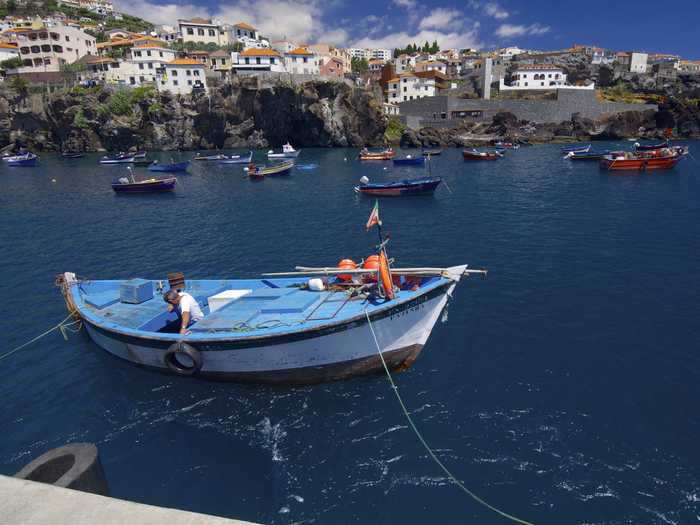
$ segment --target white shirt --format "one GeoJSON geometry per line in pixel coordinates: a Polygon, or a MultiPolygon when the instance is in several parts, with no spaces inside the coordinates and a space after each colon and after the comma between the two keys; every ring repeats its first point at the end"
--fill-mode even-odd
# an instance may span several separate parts
{"type": "Polygon", "coordinates": [[[178,307],[181,314],[185,312],[189,312],[191,322],[195,322],[201,320],[204,316],[204,315],[199,305],[195,299],[188,293],[181,292],[179,293],[180,301],[178,307]]]}

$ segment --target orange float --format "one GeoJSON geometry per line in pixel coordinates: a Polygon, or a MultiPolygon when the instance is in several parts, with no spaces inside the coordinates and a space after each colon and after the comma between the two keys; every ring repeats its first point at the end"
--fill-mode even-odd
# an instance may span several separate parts
{"type": "MultiPolygon", "coordinates": [[[[380,266],[380,262],[379,255],[369,255],[364,261],[362,268],[372,270],[378,270],[380,266]]],[[[377,282],[376,274],[372,273],[365,276],[364,280],[367,282],[377,282]]]]}
{"type": "MultiPolygon", "coordinates": [[[[338,263],[337,267],[341,269],[350,270],[354,270],[357,268],[357,264],[353,260],[349,259],[343,259],[338,263]]],[[[338,279],[342,281],[347,282],[352,280],[353,276],[352,274],[338,274],[338,279]]]]}
{"type": "Polygon", "coordinates": [[[392,279],[390,271],[389,266],[388,260],[384,251],[381,251],[379,257],[379,275],[384,292],[385,297],[390,300],[394,298],[394,292],[392,279]]]}

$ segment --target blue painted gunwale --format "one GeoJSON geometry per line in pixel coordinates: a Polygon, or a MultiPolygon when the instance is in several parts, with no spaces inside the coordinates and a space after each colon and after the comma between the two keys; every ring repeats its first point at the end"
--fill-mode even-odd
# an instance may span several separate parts
{"type": "MultiPolygon", "coordinates": [[[[311,320],[292,326],[281,326],[269,328],[260,328],[244,332],[229,331],[209,332],[192,332],[183,338],[181,335],[148,331],[127,327],[122,324],[107,321],[104,315],[99,315],[91,308],[86,306],[81,290],[81,286],[71,286],[69,293],[83,319],[104,333],[121,337],[133,338],[132,342],[166,347],[178,340],[202,343],[235,343],[236,347],[273,345],[299,339],[314,338],[334,331],[352,328],[366,323],[365,308],[373,321],[389,316],[419,304],[446,292],[448,287],[456,283],[448,279],[435,277],[427,279],[417,291],[403,290],[397,293],[395,300],[372,302],[365,300],[349,302],[356,307],[328,322],[321,320],[311,320]]],[[[196,284],[220,283],[220,286],[208,289],[207,294],[213,294],[225,289],[266,289],[267,285],[261,280],[189,280],[187,291],[196,297],[200,295],[190,287],[196,284]]],[[[282,287],[303,282],[307,279],[271,279],[266,281],[282,287]]],[[[116,287],[123,281],[102,281],[89,281],[86,286],[109,285],[116,287]]],[[[162,312],[166,312],[166,305],[157,293],[152,300],[157,301],[163,305],[162,312]]],[[[298,292],[302,293],[317,294],[321,292],[298,292]]],[[[148,318],[144,322],[154,319],[148,318]]]]}

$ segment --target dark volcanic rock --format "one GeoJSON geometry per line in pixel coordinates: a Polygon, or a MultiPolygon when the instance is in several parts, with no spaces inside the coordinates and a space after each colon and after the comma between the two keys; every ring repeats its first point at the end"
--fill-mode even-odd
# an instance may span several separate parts
{"type": "Polygon", "coordinates": [[[281,83],[270,87],[258,87],[257,78],[235,79],[211,90],[209,95],[177,96],[145,91],[125,110],[123,104],[116,115],[120,93],[109,87],[93,90],[75,90],[52,95],[46,101],[43,96],[32,95],[23,97],[7,88],[0,89],[0,148],[10,145],[10,150],[22,147],[37,150],[97,151],[102,150],[125,151],[131,148],[162,150],[187,150],[243,147],[248,148],[277,147],[289,140],[297,147],[330,146],[374,146],[382,144],[386,123],[381,106],[370,92],[339,82],[312,81],[299,86],[281,83]]]}

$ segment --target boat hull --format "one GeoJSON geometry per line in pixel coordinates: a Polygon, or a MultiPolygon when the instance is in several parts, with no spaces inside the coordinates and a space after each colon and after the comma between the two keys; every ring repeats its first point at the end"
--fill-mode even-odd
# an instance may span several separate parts
{"type": "Polygon", "coordinates": [[[407,158],[399,159],[393,158],[393,165],[414,166],[423,166],[425,163],[425,159],[422,157],[417,157],[415,158],[407,158]]]}
{"type": "Polygon", "coordinates": [[[470,152],[463,151],[463,159],[466,161],[494,161],[500,158],[500,156],[494,153],[493,154],[489,153],[485,154],[477,154],[470,152]]]}
{"type": "Polygon", "coordinates": [[[611,171],[643,171],[652,170],[671,169],[681,160],[682,156],[676,156],[672,157],[649,158],[637,159],[605,159],[601,160],[601,167],[611,171]]]}
{"type": "MultiPolygon", "coordinates": [[[[203,365],[197,376],[222,380],[262,383],[305,384],[338,380],[381,371],[383,367],[367,319],[360,317],[341,324],[314,331],[258,338],[204,341],[191,343],[201,353],[203,365]]],[[[372,326],[387,365],[394,370],[409,367],[419,355],[457,283],[451,283],[384,311],[378,311],[371,315],[372,326]]],[[[172,341],[130,336],[113,332],[85,320],[87,332],[95,343],[111,354],[135,364],[165,372],[170,372],[164,361],[166,351],[172,341]]]]}
{"type": "Polygon", "coordinates": [[[122,184],[118,183],[112,184],[112,189],[118,193],[146,193],[170,191],[174,190],[176,185],[176,178],[164,179],[156,182],[140,183],[134,183],[122,184]]]}
{"type": "Polygon", "coordinates": [[[411,196],[432,195],[441,182],[440,180],[425,181],[427,182],[388,185],[384,187],[380,186],[370,186],[368,185],[355,187],[355,190],[359,193],[374,196],[384,196],[388,197],[403,196],[411,196]]]}

